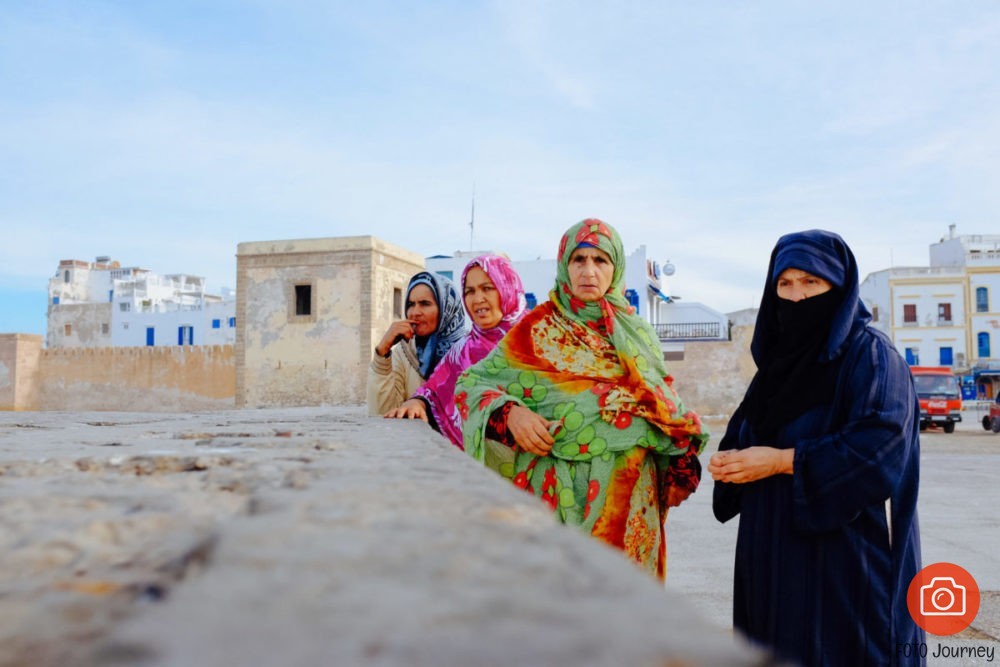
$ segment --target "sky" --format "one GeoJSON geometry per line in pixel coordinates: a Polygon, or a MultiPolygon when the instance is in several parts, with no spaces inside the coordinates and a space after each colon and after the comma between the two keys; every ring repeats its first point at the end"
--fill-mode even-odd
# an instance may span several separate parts
{"type": "Polygon", "coordinates": [[[949,234],[1000,234],[1000,0],[682,1],[500,1],[120,0],[3,0],[0,15],[0,332],[45,333],[46,288],[61,259],[93,260],[100,255],[156,272],[204,275],[211,290],[235,286],[236,244],[246,241],[372,235],[426,256],[473,249],[502,251],[517,260],[554,257],[561,233],[577,220],[597,216],[619,229],[627,253],[644,244],[649,258],[675,265],[667,292],[726,313],[758,305],[770,252],[778,236],[819,227],[840,233],[857,255],[861,276],[893,266],[927,266],[929,246],[949,234]]]}

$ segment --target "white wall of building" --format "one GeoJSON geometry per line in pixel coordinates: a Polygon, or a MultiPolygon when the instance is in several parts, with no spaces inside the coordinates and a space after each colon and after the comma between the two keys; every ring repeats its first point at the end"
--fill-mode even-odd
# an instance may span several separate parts
{"type": "Polygon", "coordinates": [[[203,278],[184,274],[159,275],[137,267],[123,267],[100,257],[94,264],[78,260],[63,260],[49,283],[48,325],[47,346],[52,348],[67,347],[140,346],[150,345],[147,329],[153,329],[152,344],[156,346],[178,345],[180,327],[188,327],[183,338],[184,344],[203,345],[222,345],[235,343],[235,291],[226,289],[222,296],[207,294],[203,278]],[[215,319],[220,326],[213,326],[215,319]]]}
{"type": "Polygon", "coordinates": [[[861,296],[870,309],[877,307],[881,314],[875,326],[890,335],[899,351],[913,363],[928,365],[946,365],[950,355],[952,365],[957,371],[978,373],[987,370],[1000,370],[1000,235],[956,235],[952,225],[947,237],[930,246],[930,267],[897,267],[870,274],[861,285],[861,296]],[[907,306],[915,310],[915,321],[906,321],[907,306]],[[882,310],[890,313],[891,317],[881,317],[882,310]]]}
{"type": "Polygon", "coordinates": [[[924,269],[925,275],[898,275],[891,284],[892,312],[891,336],[898,350],[914,365],[945,365],[955,367],[965,367],[969,359],[966,341],[965,279],[960,272],[940,269],[924,269]],[[907,321],[907,310],[916,315],[907,321]]]}
{"type": "Polygon", "coordinates": [[[930,266],[935,267],[939,266],[966,267],[972,268],[1000,266],[1000,235],[967,235],[955,236],[953,226],[949,238],[944,238],[938,243],[930,245],[930,266]]]}
{"type": "Polygon", "coordinates": [[[971,311],[969,320],[970,344],[974,357],[980,364],[1000,367],[1000,272],[977,272],[969,273],[969,306],[971,311]],[[985,294],[985,300],[979,297],[985,294]]]}
{"type": "Polygon", "coordinates": [[[860,298],[873,315],[872,326],[891,337],[892,317],[891,282],[891,269],[885,269],[868,275],[859,287],[860,298]]]}

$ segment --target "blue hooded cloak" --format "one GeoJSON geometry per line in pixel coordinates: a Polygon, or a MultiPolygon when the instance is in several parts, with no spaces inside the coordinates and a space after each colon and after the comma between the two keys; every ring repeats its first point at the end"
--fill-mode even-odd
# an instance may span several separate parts
{"type": "MultiPolygon", "coordinates": [[[[827,338],[815,361],[837,380],[829,401],[814,405],[780,425],[773,440],[756,435],[743,406],[732,415],[719,451],[761,445],[794,450],[794,474],[776,475],[746,484],[716,482],[712,509],[721,523],[740,515],[734,573],[734,626],[752,641],[770,648],[781,658],[807,665],[921,665],[920,652],[898,650],[901,645],[924,642],[924,634],[909,615],[906,602],[907,587],[920,568],[920,543],[916,510],[919,472],[919,406],[908,367],[885,335],[867,326],[872,317],[859,299],[858,270],[854,256],[842,238],[831,232],[814,230],[782,236],[773,251],[751,346],[753,358],[761,370],[780,350],[776,279],[786,268],[796,268],[828,280],[844,298],[833,312],[827,338]]],[[[761,377],[760,369],[748,392],[748,397],[761,377]]]]}

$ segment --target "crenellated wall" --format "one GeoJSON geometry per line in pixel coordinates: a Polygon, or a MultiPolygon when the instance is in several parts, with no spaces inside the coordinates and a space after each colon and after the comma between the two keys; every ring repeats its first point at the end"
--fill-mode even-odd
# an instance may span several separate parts
{"type": "Polygon", "coordinates": [[[192,411],[230,409],[234,406],[235,384],[235,359],[233,346],[119,347],[60,349],[41,349],[41,336],[16,335],[0,335],[0,410],[42,410],[71,411],[94,410],[159,411],[192,411]]]}

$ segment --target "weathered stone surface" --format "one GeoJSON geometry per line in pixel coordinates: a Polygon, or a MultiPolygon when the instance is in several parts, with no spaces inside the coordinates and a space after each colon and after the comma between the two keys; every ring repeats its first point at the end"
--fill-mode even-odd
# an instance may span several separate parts
{"type": "Polygon", "coordinates": [[[0,417],[0,665],[87,665],[719,665],[766,664],[766,659],[697,617],[688,601],[640,573],[616,552],[554,521],[547,509],[482,468],[420,423],[369,419],[360,408],[297,408],[174,415],[126,413],[9,413],[0,417]]]}

